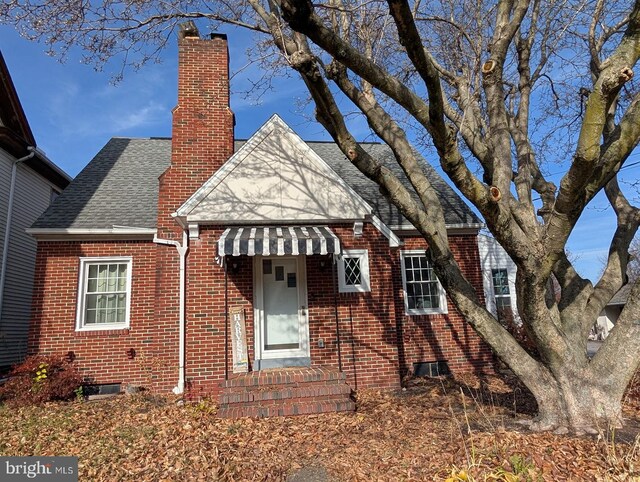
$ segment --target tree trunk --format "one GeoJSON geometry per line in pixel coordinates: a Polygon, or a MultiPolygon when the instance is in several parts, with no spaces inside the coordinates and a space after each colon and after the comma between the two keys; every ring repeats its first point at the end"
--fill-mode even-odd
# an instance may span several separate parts
{"type": "Polygon", "coordinates": [[[538,404],[538,415],[531,423],[531,429],[538,431],[554,430],[558,433],[566,433],[570,432],[575,434],[596,433],[622,425],[622,406],[621,401],[626,385],[619,374],[613,373],[605,380],[601,380],[587,368],[580,370],[569,369],[565,366],[557,369],[555,374],[549,373],[549,380],[534,378],[523,380],[525,384],[532,392],[538,404]]]}

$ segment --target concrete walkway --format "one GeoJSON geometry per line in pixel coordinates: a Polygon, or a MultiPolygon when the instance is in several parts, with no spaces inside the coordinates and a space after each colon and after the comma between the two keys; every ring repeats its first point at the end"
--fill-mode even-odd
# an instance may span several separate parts
{"type": "Polygon", "coordinates": [[[331,479],[330,479],[326,469],[321,466],[308,466],[300,469],[289,476],[286,480],[286,482],[335,482],[331,479]]]}

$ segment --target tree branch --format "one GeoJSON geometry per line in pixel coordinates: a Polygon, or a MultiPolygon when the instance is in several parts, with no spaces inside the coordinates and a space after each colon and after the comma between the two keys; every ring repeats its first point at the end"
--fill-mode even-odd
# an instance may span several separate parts
{"type": "Polygon", "coordinates": [[[301,75],[316,105],[316,118],[327,130],[343,152],[360,171],[383,187],[388,192],[391,199],[404,215],[421,233],[429,243],[435,270],[459,310],[485,340],[491,343],[499,344],[504,348],[500,351],[502,358],[514,371],[522,376],[538,373],[539,378],[550,378],[549,372],[530,356],[484,307],[472,286],[464,276],[449,249],[446,233],[440,229],[436,232],[427,213],[416,204],[407,190],[393,173],[372,158],[355,140],[346,127],[344,120],[330,90],[326,84],[317,63],[305,44],[304,37],[296,35],[296,44],[299,50],[292,65],[301,75]]]}
{"type": "MultiPolygon", "coordinates": [[[[631,70],[640,55],[640,0],[636,0],[627,31],[617,48],[607,60],[589,97],[574,159],[567,173],[562,179],[558,196],[547,227],[547,245],[551,263],[555,264],[574,225],[589,199],[595,192],[585,196],[585,191],[602,156],[600,143],[606,124],[610,106],[615,100],[621,87],[633,74],[631,70]]],[[[599,177],[605,184],[614,173],[611,164],[623,162],[619,155],[614,157],[614,162],[608,164],[609,169],[599,177]]],[[[626,138],[622,141],[628,145],[637,145],[638,138],[626,138]]],[[[548,265],[546,269],[552,269],[548,265]]]]}
{"type": "MultiPolygon", "coordinates": [[[[612,367],[616,367],[617,376],[612,381],[612,389],[617,389],[623,392],[638,368],[640,358],[637,354],[640,350],[640,282],[636,282],[630,292],[627,302],[606,341],[594,356],[591,362],[591,371],[599,379],[609,381],[612,367]]],[[[619,393],[620,398],[623,393],[619,393]]]]}
{"type": "Polygon", "coordinates": [[[482,68],[483,86],[487,101],[487,113],[489,118],[490,144],[493,164],[490,176],[492,184],[498,187],[505,198],[510,197],[510,187],[512,176],[511,147],[507,113],[504,100],[505,96],[503,74],[504,64],[509,46],[521,23],[528,8],[529,1],[521,1],[514,7],[512,0],[503,0],[498,3],[496,24],[492,41],[490,58],[484,64],[482,68]]]}
{"type": "Polygon", "coordinates": [[[600,314],[610,300],[627,282],[627,267],[629,259],[629,247],[640,225],[640,210],[630,205],[620,189],[616,177],[607,184],[605,191],[608,199],[616,214],[617,220],[617,228],[611,242],[606,266],[600,280],[596,285],[585,310],[585,319],[592,319],[600,314]]]}

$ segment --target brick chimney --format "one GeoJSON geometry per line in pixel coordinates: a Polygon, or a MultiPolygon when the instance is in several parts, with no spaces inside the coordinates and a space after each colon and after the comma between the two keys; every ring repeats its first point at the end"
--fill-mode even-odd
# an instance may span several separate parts
{"type": "Polygon", "coordinates": [[[233,154],[234,128],[234,118],[229,105],[229,60],[226,34],[212,34],[210,39],[201,39],[193,23],[181,26],[178,43],[178,102],[173,111],[171,167],[160,176],[158,207],[158,235],[172,237],[170,231],[177,233],[176,224],[171,215],[233,154]]]}

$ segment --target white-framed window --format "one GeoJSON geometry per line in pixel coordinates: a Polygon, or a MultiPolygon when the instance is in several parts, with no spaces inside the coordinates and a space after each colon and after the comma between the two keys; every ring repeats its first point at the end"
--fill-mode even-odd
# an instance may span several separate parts
{"type": "Polygon", "coordinates": [[[511,297],[509,285],[508,272],[504,267],[499,269],[492,269],[492,279],[495,303],[498,319],[500,320],[512,313],[511,297]]]}
{"type": "Polygon", "coordinates": [[[445,292],[436,276],[429,259],[424,250],[417,250],[413,251],[401,251],[401,268],[404,294],[405,310],[408,315],[432,314],[442,314],[447,313],[447,305],[445,292]]]}
{"type": "Polygon", "coordinates": [[[98,330],[125,329],[129,327],[130,311],[132,258],[128,257],[101,257],[99,258],[80,258],[80,264],[76,326],[76,330],[98,330]]]}
{"type": "Polygon", "coordinates": [[[355,292],[370,292],[370,287],[368,254],[368,250],[358,249],[352,249],[350,250],[344,250],[341,257],[338,261],[338,269],[339,291],[344,293],[355,292]]]}

